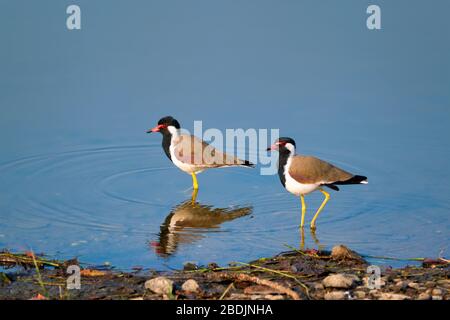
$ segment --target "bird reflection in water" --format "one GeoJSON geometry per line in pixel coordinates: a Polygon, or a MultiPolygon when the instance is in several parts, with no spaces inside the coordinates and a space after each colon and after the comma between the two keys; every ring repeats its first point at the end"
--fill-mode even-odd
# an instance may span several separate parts
{"type": "Polygon", "coordinates": [[[157,243],[151,243],[155,251],[159,256],[166,257],[175,253],[180,244],[190,244],[205,237],[205,233],[213,229],[218,229],[222,223],[236,219],[251,214],[253,207],[224,208],[214,208],[208,205],[204,205],[196,202],[197,190],[193,190],[192,199],[185,201],[173,208],[160,227],[159,240],[157,243]]]}
{"type": "MultiPolygon", "coordinates": [[[[311,237],[315,244],[316,244],[319,251],[324,249],[324,245],[322,243],[321,245],[318,238],[317,238],[315,229],[310,229],[310,231],[311,237]]],[[[300,250],[304,251],[305,249],[305,233],[304,228],[300,228],[300,250]]]]}

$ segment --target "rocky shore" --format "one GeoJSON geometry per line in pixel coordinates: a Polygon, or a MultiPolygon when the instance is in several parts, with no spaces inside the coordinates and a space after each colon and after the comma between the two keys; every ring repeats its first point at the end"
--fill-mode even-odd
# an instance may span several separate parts
{"type": "Polygon", "coordinates": [[[4,267],[15,267],[0,272],[0,299],[131,299],[135,300],[160,299],[176,299],[271,300],[291,299],[296,300],[365,300],[450,300],[450,262],[444,258],[422,260],[420,266],[407,266],[399,269],[387,267],[379,269],[371,267],[362,257],[344,246],[335,246],[331,252],[305,251],[295,250],[282,253],[274,257],[261,259],[246,263],[235,263],[225,267],[220,267],[214,263],[201,267],[187,263],[182,271],[163,272],[136,270],[132,272],[124,272],[84,267],[80,272],[80,288],[68,290],[67,285],[68,281],[67,266],[77,264],[76,260],[61,262],[48,260],[28,254],[19,255],[6,252],[0,253],[0,264],[4,267]]]}

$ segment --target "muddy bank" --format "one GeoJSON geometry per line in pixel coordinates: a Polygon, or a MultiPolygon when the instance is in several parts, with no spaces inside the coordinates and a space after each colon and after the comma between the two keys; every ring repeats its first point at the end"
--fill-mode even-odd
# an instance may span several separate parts
{"type": "MultiPolygon", "coordinates": [[[[76,260],[64,261],[47,260],[31,253],[15,254],[4,252],[0,253],[0,263],[4,269],[0,274],[0,299],[189,299],[248,299],[252,300],[311,299],[345,300],[350,299],[395,299],[446,300],[450,299],[449,261],[441,258],[433,260],[424,259],[421,266],[412,266],[396,269],[385,267],[380,270],[380,276],[366,272],[369,264],[359,255],[343,246],[336,246],[331,252],[305,251],[295,250],[282,253],[274,257],[260,259],[256,261],[235,263],[225,267],[220,267],[213,263],[203,267],[187,264],[183,270],[168,272],[154,272],[138,270],[131,272],[124,272],[84,266],[80,266],[80,289],[67,289],[67,269],[69,265],[79,265],[76,260]]],[[[73,286],[77,282],[72,278],[68,280],[73,286]]]]}

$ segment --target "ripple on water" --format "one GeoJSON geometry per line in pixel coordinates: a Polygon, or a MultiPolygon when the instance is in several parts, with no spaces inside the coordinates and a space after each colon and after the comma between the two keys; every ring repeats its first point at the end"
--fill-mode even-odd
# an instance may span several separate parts
{"type": "MultiPolygon", "coordinates": [[[[49,253],[61,252],[66,256],[84,255],[94,262],[103,258],[125,268],[140,263],[153,267],[162,266],[159,257],[174,257],[178,261],[218,259],[222,263],[272,254],[285,249],[285,244],[298,246],[299,240],[300,201],[282,188],[277,176],[260,176],[257,170],[231,168],[213,171],[201,175],[201,184],[208,186],[200,190],[198,204],[194,207],[184,205],[190,195],[189,178],[172,167],[157,144],[90,148],[21,158],[0,165],[0,174],[5,182],[0,188],[0,209],[2,213],[0,224],[0,245],[14,248],[33,247],[49,253]],[[233,219],[227,219],[226,214],[239,214],[233,219]]],[[[423,212],[429,204],[427,197],[410,193],[390,195],[385,179],[389,172],[373,164],[364,169],[349,166],[345,163],[335,163],[348,170],[369,175],[370,184],[366,186],[342,186],[342,192],[332,193],[331,201],[319,220],[319,228],[314,236],[305,231],[306,245],[315,247],[319,244],[326,246],[343,243],[367,253],[391,252],[397,254],[409,246],[414,246],[415,240],[431,236],[431,232],[424,232],[422,237],[413,234],[407,229],[415,223],[427,228],[437,227],[423,212]]],[[[322,199],[319,194],[307,197],[308,223],[322,199]]],[[[435,199],[435,210],[447,210],[449,204],[435,199]]],[[[445,227],[442,233],[445,238],[445,227]]]]}

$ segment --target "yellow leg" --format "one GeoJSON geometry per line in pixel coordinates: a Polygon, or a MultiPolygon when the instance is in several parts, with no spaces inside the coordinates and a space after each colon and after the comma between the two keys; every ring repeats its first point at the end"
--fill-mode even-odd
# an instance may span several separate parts
{"type": "Polygon", "coordinates": [[[306,206],[304,198],[304,195],[300,195],[302,207],[302,212],[300,228],[303,228],[304,226],[304,222],[306,211],[306,206]]]}
{"type": "Polygon", "coordinates": [[[195,173],[190,174],[192,175],[193,184],[193,188],[194,190],[198,190],[199,186],[198,185],[197,177],[196,177],[195,173]]]}
{"type": "Polygon", "coordinates": [[[330,197],[329,193],[328,193],[322,189],[318,189],[325,195],[325,198],[321,205],[314,216],[311,222],[311,229],[315,229],[316,227],[315,222],[318,216],[322,210],[324,208],[330,197]]]}
{"type": "Polygon", "coordinates": [[[194,189],[192,193],[191,201],[192,205],[195,205],[198,192],[198,189],[194,189]]]}

